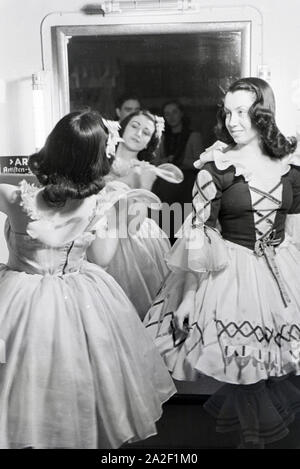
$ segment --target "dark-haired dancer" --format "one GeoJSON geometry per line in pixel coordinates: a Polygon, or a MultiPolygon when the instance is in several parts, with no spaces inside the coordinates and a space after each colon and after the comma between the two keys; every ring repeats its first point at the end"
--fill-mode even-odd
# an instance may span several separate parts
{"type": "Polygon", "coordinates": [[[3,353],[0,369],[0,448],[116,448],[125,442],[146,438],[156,432],[155,421],[161,416],[161,404],[174,393],[174,386],[159,354],[140,321],[134,308],[116,281],[101,268],[84,260],[86,251],[92,256],[95,250],[103,266],[107,265],[117,248],[118,236],[109,236],[118,230],[111,204],[102,188],[104,175],[109,172],[112,159],[106,156],[107,141],[110,137],[100,115],[93,112],[74,112],[61,119],[50,134],[42,150],[30,158],[29,165],[42,186],[38,188],[23,181],[19,187],[0,184],[0,210],[7,214],[6,237],[9,250],[9,262],[0,267],[0,327],[1,351],[6,348],[6,361],[3,353]]]}
{"type": "MultiPolygon", "coordinates": [[[[120,239],[116,253],[109,265],[107,270],[120,284],[136,308],[142,320],[143,319],[159,289],[164,278],[168,272],[168,268],[164,259],[170,248],[167,236],[159,227],[155,221],[147,217],[145,211],[145,216],[137,230],[133,234],[129,231],[127,236],[120,239]]],[[[154,160],[154,151],[158,145],[163,126],[163,120],[144,110],[129,114],[121,123],[120,134],[123,140],[118,145],[114,162],[110,174],[106,177],[107,181],[114,181],[115,187],[130,190],[130,188],[142,188],[150,191],[158,173],[161,177],[167,177],[169,181],[175,183],[183,177],[181,171],[172,164],[167,164],[156,167],[150,163],[154,160]]]]}
{"type": "Polygon", "coordinates": [[[275,102],[272,90],[265,81],[255,78],[242,78],[229,88],[218,116],[218,137],[229,144],[224,152],[216,150],[204,155],[206,161],[199,173],[193,191],[193,213],[183,226],[182,235],[170,252],[167,262],[172,272],[145,319],[149,332],[155,340],[173,377],[180,380],[201,378],[202,373],[227,384],[206,402],[206,407],[217,419],[217,429],[221,431],[240,430],[243,446],[260,446],[284,437],[288,432],[287,427],[300,407],[300,393],[286,377],[290,374],[300,375],[300,251],[300,164],[299,157],[291,155],[296,147],[296,139],[287,139],[279,132],[275,119],[275,102]],[[215,228],[218,219],[222,234],[215,228]]]}

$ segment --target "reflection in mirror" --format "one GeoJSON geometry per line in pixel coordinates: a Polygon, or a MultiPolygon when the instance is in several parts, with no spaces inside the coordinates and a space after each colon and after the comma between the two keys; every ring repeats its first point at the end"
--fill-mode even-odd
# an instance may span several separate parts
{"type": "MultiPolygon", "coordinates": [[[[54,88],[57,98],[54,113],[58,118],[72,110],[88,107],[96,109],[108,119],[116,118],[115,109],[118,98],[125,93],[136,95],[140,98],[142,106],[157,114],[161,114],[162,105],[167,101],[177,99],[183,104],[185,111],[191,122],[191,127],[201,133],[204,147],[210,145],[215,139],[213,131],[216,119],[217,106],[231,82],[242,76],[249,76],[256,62],[258,49],[254,40],[253,23],[244,16],[245,21],[235,22],[214,22],[210,21],[194,22],[140,24],[140,21],[127,24],[60,26],[52,27],[52,44],[54,55],[54,88]]],[[[210,394],[216,390],[219,384],[203,377],[200,384],[177,382],[179,394],[210,394]]]]}
{"type": "Polygon", "coordinates": [[[243,75],[242,31],[234,31],[207,31],[198,33],[130,35],[111,35],[73,36],[68,43],[68,58],[70,97],[70,110],[90,107],[98,110],[108,118],[116,118],[115,113],[116,101],[119,96],[128,92],[138,96],[142,102],[142,106],[159,115],[164,101],[178,99],[183,104],[195,130],[199,130],[204,137],[204,145],[208,145],[214,140],[213,129],[215,122],[216,108],[225,90],[231,82],[243,75]]]}

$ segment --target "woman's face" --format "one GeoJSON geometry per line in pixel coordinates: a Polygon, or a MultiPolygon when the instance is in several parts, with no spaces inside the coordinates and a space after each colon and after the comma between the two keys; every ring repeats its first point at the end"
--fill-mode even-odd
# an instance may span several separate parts
{"type": "Polygon", "coordinates": [[[170,103],[165,106],[163,110],[163,114],[165,119],[170,127],[176,127],[181,124],[182,119],[183,115],[182,112],[175,103],[170,103]]]}
{"type": "Polygon", "coordinates": [[[232,92],[228,92],[225,97],[224,103],[225,121],[226,128],[236,144],[246,145],[252,141],[259,138],[257,131],[253,126],[249,114],[249,110],[255,100],[255,94],[248,91],[240,90],[232,92]]]}
{"type": "Polygon", "coordinates": [[[147,147],[150,141],[155,130],[155,126],[153,122],[147,117],[143,115],[138,115],[133,117],[128,123],[126,127],[122,136],[125,145],[129,150],[139,152],[147,147]]]}

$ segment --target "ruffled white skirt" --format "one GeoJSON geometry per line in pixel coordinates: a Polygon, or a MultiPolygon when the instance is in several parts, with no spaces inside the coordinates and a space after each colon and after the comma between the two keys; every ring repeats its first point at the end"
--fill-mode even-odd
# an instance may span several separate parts
{"type": "Polygon", "coordinates": [[[285,378],[291,373],[300,375],[300,252],[289,240],[278,246],[275,258],[276,277],[264,257],[259,257],[245,247],[223,240],[214,232],[210,232],[211,242],[208,247],[204,244],[199,256],[186,256],[184,239],[173,247],[169,257],[169,265],[173,269],[145,318],[147,329],[159,349],[172,376],[178,380],[196,380],[205,375],[227,384],[211,397],[205,405],[206,409],[217,418],[217,431],[239,430],[244,443],[264,444],[279,440],[288,433],[287,425],[293,420],[295,413],[300,411],[300,395],[299,386],[295,387],[285,378]],[[199,270],[193,274],[199,279],[194,301],[190,305],[190,321],[186,332],[179,332],[173,325],[172,319],[183,298],[184,285],[187,271],[191,271],[190,265],[199,270]],[[278,277],[281,281],[279,289],[278,277]]]}
{"type": "Polygon", "coordinates": [[[183,289],[186,272],[180,271],[172,272],[167,279],[160,293],[155,300],[145,319],[145,323],[150,334],[155,341],[166,363],[174,378],[181,380],[197,378],[199,372],[224,382],[235,384],[250,384],[272,377],[279,377],[292,372],[299,373],[300,331],[300,253],[292,243],[285,242],[277,249],[276,262],[284,288],[289,298],[288,305],[284,303],[279,287],[264,257],[259,257],[245,247],[226,241],[228,263],[219,270],[209,272],[197,273],[199,287],[196,293],[194,303],[190,305],[191,311],[191,319],[187,334],[181,334],[173,329],[172,322],[173,315],[183,298],[183,289]]]}
{"type": "Polygon", "coordinates": [[[120,239],[116,254],[110,263],[107,271],[121,286],[135,307],[141,319],[143,319],[151,304],[158,292],[165,277],[169,271],[165,259],[165,257],[171,247],[168,239],[166,235],[152,219],[146,218],[145,219],[136,235],[120,239]]]}
{"type": "Polygon", "coordinates": [[[155,421],[161,416],[161,406],[176,390],[158,352],[131,304],[118,284],[103,269],[85,262],[80,272],[67,274],[62,277],[50,275],[41,276],[14,271],[2,265],[0,271],[0,344],[6,348],[6,358],[3,354],[0,366],[0,448],[32,447],[37,448],[115,448],[127,442],[146,438],[156,433],[155,421]]]}

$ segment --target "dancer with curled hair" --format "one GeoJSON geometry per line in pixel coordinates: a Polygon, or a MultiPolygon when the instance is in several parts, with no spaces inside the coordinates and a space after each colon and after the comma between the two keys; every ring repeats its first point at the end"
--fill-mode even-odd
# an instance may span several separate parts
{"type": "Polygon", "coordinates": [[[241,447],[259,447],[282,438],[288,433],[288,426],[300,408],[300,392],[289,377],[300,374],[300,292],[299,284],[300,270],[300,157],[295,155],[296,139],[284,137],[277,127],[275,116],[275,102],[272,88],[264,81],[257,78],[242,78],[230,86],[218,115],[217,135],[226,144],[223,150],[214,148],[203,155],[197,165],[200,169],[193,191],[193,212],[182,228],[179,238],[168,255],[167,263],[172,272],[144,320],[149,332],[154,339],[173,377],[179,380],[201,380],[203,374],[225,384],[206,402],[205,409],[217,418],[217,430],[223,432],[238,430],[241,437],[241,447]],[[218,220],[221,234],[217,228],[218,220]]]}
{"type": "MultiPolygon", "coordinates": [[[[112,160],[106,154],[108,132],[100,115],[94,112],[74,112],[62,118],[50,134],[43,148],[29,159],[29,165],[41,185],[37,186],[22,181],[18,187],[5,184],[0,184],[0,210],[8,216],[5,233],[9,251],[8,264],[0,266],[0,338],[6,352],[5,361],[2,353],[0,371],[0,448],[116,448],[127,442],[143,439],[156,433],[155,421],[161,416],[161,404],[174,393],[174,386],[159,354],[141,323],[133,306],[117,282],[100,267],[86,261],[84,256],[92,257],[96,250],[98,263],[107,266],[117,247],[119,226],[115,223],[114,206],[104,190],[104,176],[109,172],[112,160]]],[[[136,191],[126,196],[153,200],[153,195],[136,191]]]]}
{"type": "MultiPolygon", "coordinates": [[[[160,229],[156,222],[147,216],[147,211],[143,211],[145,215],[140,217],[140,223],[134,231],[128,230],[119,241],[118,248],[115,255],[108,266],[107,270],[119,283],[135,306],[142,320],[143,319],[159,289],[164,278],[168,274],[168,269],[164,259],[170,248],[170,244],[166,233],[160,229]]],[[[181,171],[172,164],[167,163],[156,167],[152,164],[154,157],[154,152],[158,144],[163,127],[163,119],[154,116],[145,109],[131,114],[121,121],[120,135],[122,139],[117,148],[116,155],[110,173],[106,178],[108,190],[113,188],[127,190],[131,188],[137,188],[151,190],[153,183],[158,176],[167,180],[174,184],[182,181],[183,176],[181,171]]]]}

